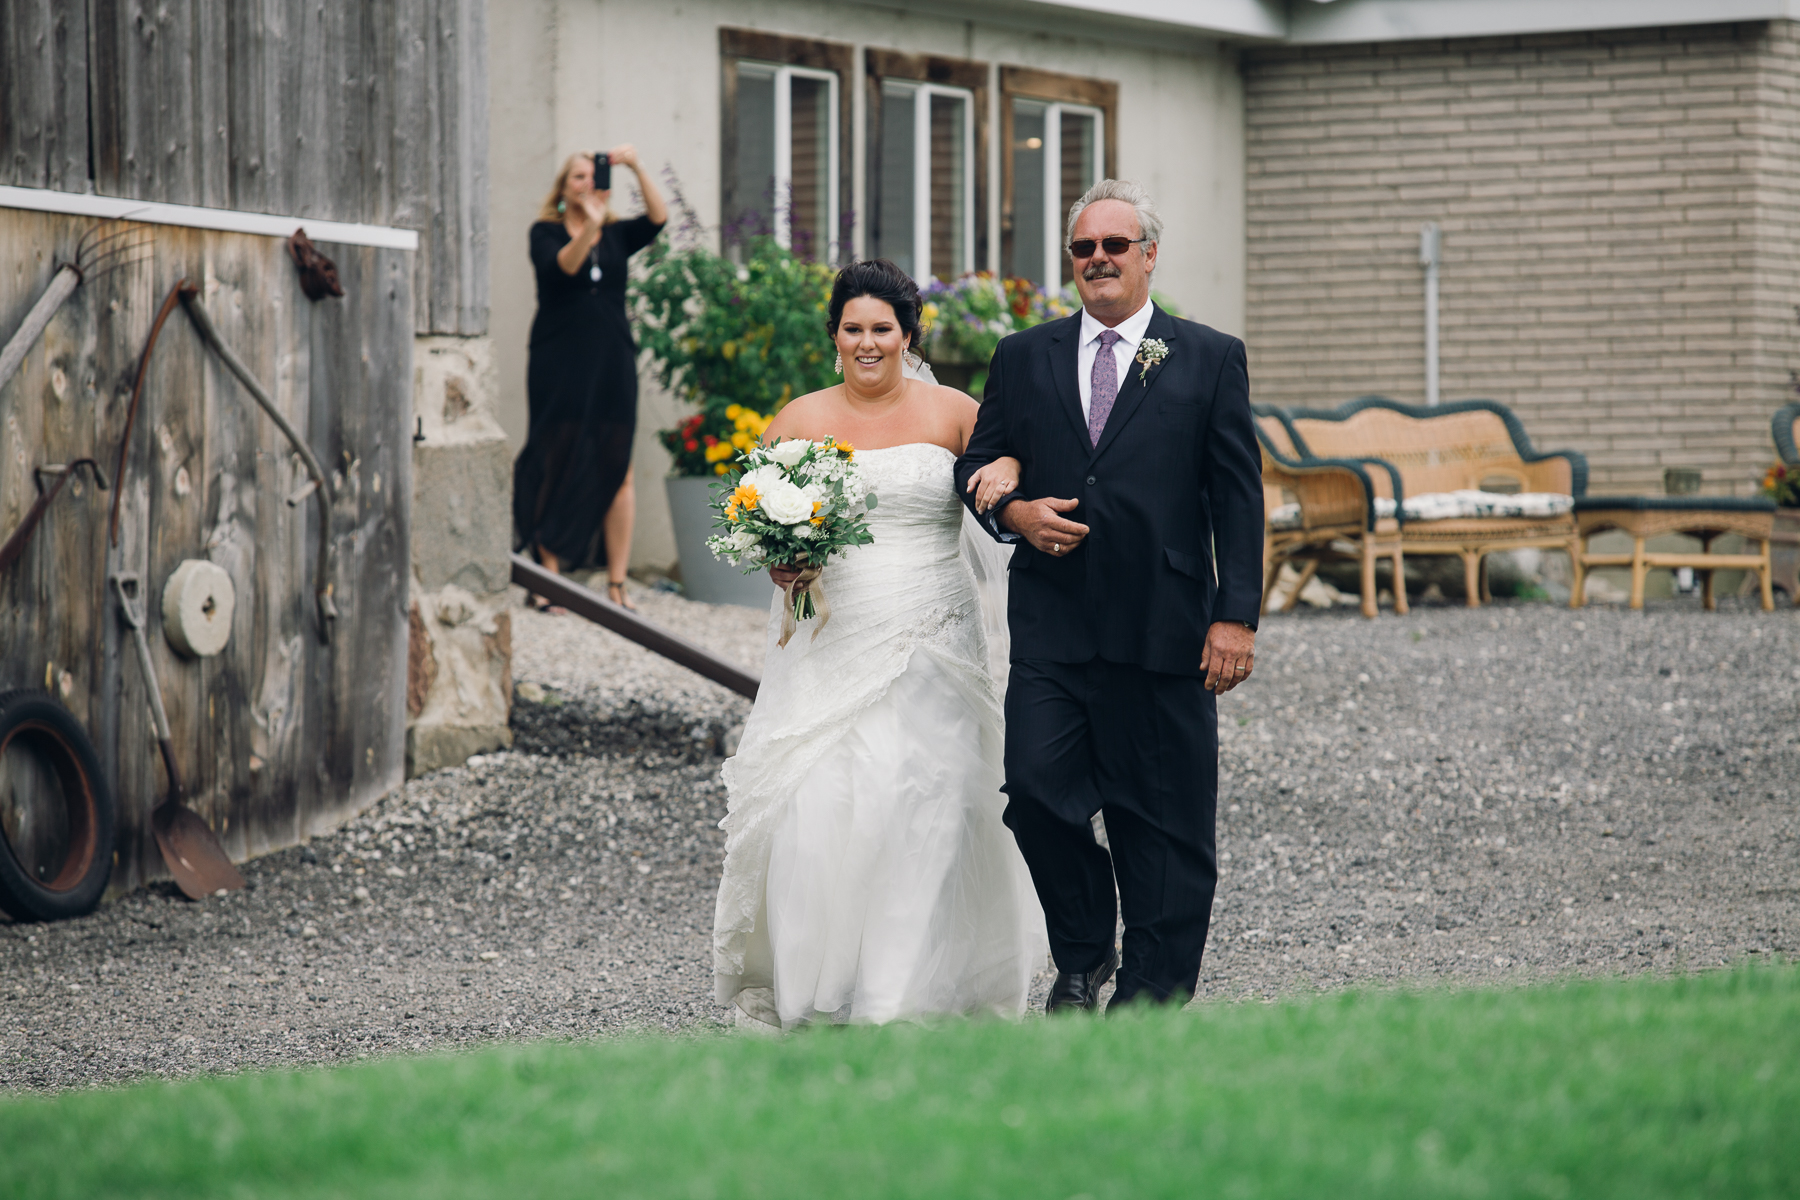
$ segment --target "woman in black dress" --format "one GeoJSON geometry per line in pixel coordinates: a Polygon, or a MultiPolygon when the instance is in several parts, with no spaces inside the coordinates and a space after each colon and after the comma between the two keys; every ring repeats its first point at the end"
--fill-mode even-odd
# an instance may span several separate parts
{"type": "Polygon", "coordinates": [[[652,241],[667,220],[667,207],[629,144],[605,153],[609,166],[628,166],[636,175],[646,210],[642,216],[617,220],[606,206],[611,190],[594,188],[596,155],[575,154],[565,162],[530,234],[530,253],[536,277],[538,308],[530,333],[528,375],[529,426],[527,442],[515,464],[514,497],[515,541],[554,573],[602,559],[608,572],[608,598],[627,607],[624,588],[635,511],[631,459],[637,404],[636,348],[626,311],[627,259],[652,241]]]}

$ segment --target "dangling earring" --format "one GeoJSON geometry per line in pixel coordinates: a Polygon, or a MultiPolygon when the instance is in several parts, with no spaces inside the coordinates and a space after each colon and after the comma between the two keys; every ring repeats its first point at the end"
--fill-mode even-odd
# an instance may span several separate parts
{"type": "Polygon", "coordinates": [[[558,200],[556,207],[556,211],[560,214],[566,213],[566,202],[563,200],[558,200]]]}
{"type": "Polygon", "coordinates": [[[841,351],[835,357],[834,370],[840,377],[843,373],[843,367],[841,351]]]}
{"type": "Polygon", "coordinates": [[[921,357],[915,352],[909,349],[903,355],[903,360],[909,369],[917,372],[920,368],[922,361],[921,357]]]}

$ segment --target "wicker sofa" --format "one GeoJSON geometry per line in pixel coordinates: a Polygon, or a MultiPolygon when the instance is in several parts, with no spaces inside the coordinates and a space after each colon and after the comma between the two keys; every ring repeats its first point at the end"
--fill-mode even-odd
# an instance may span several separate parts
{"type": "MultiPolygon", "coordinates": [[[[1265,510],[1265,568],[1262,607],[1265,613],[1281,566],[1292,564],[1301,572],[1288,594],[1282,611],[1291,611],[1322,562],[1352,558],[1360,564],[1361,612],[1371,619],[1379,614],[1374,569],[1379,558],[1391,557],[1396,581],[1405,578],[1397,518],[1377,515],[1378,488],[1371,476],[1382,475],[1389,492],[1401,485],[1398,473],[1378,464],[1302,458],[1278,412],[1265,406],[1252,406],[1262,457],[1265,510]]],[[[1393,592],[1396,614],[1408,612],[1404,586],[1393,592]]]]}
{"type": "Polygon", "coordinates": [[[1772,438],[1783,463],[1792,466],[1800,466],[1800,403],[1786,405],[1777,411],[1771,423],[1772,438]]]}
{"type": "Polygon", "coordinates": [[[1577,551],[1573,500],[1585,495],[1588,472],[1585,456],[1573,451],[1537,452],[1517,417],[1505,406],[1489,400],[1468,400],[1429,408],[1408,405],[1369,395],[1330,410],[1292,409],[1279,414],[1299,460],[1332,459],[1382,466],[1368,474],[1381,500],[1392,501],[1403,555],[1457,555],[1462,559],[1469,606],[1488,598],[1484,559],[1493,551],[1530,547],[1577,551]],[[1528,493],[1515,505],[1508,497],[1528,493]]]}

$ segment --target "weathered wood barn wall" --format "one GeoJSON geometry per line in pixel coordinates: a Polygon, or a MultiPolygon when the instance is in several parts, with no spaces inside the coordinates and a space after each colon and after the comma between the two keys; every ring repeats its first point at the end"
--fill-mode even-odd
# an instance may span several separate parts
{"type": "MultiPolygon", "coordinates": [[[[0,1],[0,185],[416,229],[417,252],[320,242],[336,263],[346,296],[308,302],[280,238],[158,224],[139,228],[155,245],[142,260],[86,280],[0,395],[0,538],[16,526],[36,496],[33,467],[91,455],[113,472],[138,359],[158,305],[178,278],[192,279],[224,338],[264,384],[334,479],[337,620],[326,644],[312,603],[317,504],[284,502],[305,478],[296,456],[178,311],[160,334],[126,461],[118,547],[106,545],[108,496],[81,480],[58,499],[23,559],[0,579],[0,687],[48,685],[90,729],[121,808],[114,890],[165,874],[147,820],[163,788],[142,679],[106,591],[108,574],[133,572],[144,580],[153,652],[192,800],[238,860],[326,828],[401,783],[404,770],[416,339],[482,336],[487,320],[484,33],[482,0],[415,0],[323,5],[292,0],[166,0],[155,5],[99,0],[0,1]],[[230,642],[220,656],[195,661],[176,656],[160,633],[160,591],[177,564],[206,557],[230,573],[238,596],[230,642]]],[[[0,341],[9,336],[93,220],[0,206],[0,341]]]]}

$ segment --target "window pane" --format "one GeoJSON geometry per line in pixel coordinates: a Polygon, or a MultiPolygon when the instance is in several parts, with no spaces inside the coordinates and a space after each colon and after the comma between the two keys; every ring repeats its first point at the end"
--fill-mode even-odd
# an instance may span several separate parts
{"type": "Polygon", "coordinates": [[[873,256],[888,258],[910,275],[917,276],[912,245],[914,218],[914,126],[915,93],[913,89],[884,84],[882,91],[879,168],[879,192],[876,219],[872,226],[871,248],[873,256]]]}
{"type": "Polygon", "coordinates": [[[732,184],[732,210],[726,214],[725,241],[731,245],[753,235],[773,233],[775,150],[774,108],[775,78],[772,71],[741,64],[738,74],[736,123],[737,142],[732,184]]]}
{"type": "Polygon", "coordinates": [[[803,258],[822,260],[828,257],[832,233],[833,214],[829,213],[829,122],[830,84],[823,80],[796,76],[791,79],[792,132],[791,249],[803,258]]]}
{"type": "MultiPolygon", "coordinates": [[[[1087,189],[1098,181],[1096,158],[1096,121],[1092,115],[1065,110],[1061,114],[1061,125],[1059,173],[1061,197],[1059,210],[1065,223],[1068,211],[1087,189]]],[[[1062,283],[1073,281],[1073,263],[1065,253],[1060,256],[1062,263],[1062,283]]]]}
{"type": "Polygon", "coordinates": [[[1047,283],[1044,260],[1045,248],[1044,141],[1046,105],[1035,101],[1013,100],[1012,186],[1012,206],[1010,235],[1005,246],[1007,254],[1001,270],[1008,276],[1027,278],[1040,287],[1047,283]]]}
{"type": "Polygon", "coordinates": [[[962,273],[967,261],[965,229],[965,200],[967,177],[965,122],[966,101],[963,97],[933,94],[930,98],[930,272],[940,280],[953,280],[962,273]]]}

